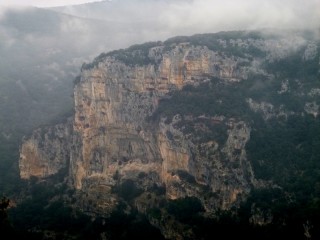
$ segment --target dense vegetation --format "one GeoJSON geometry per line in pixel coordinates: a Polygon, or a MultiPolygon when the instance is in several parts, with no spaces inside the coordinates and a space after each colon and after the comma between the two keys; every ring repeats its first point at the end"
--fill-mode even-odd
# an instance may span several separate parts
{"type": "Polygon", "coordinates": [[[93,67],[97,65],[100,61],[109,56],[111,56],[127,65],[132,66],[137,65],[141,66],[149,64],[155,64],[155,62],[148,56],[150,48],[158,46],[160,46],[163,44],[160,42],[148,42],[150,43],[146,43],[138,45],[134,45],[128,48],[112,51],[108,53],[103,53],[98,56],[91,64],[85,64],[82,66],[84,69],[88,69],[93,67]]]}
{"type": "MultiPolygon", "coordinates": [[[[24,193],[29,197],[16,207],[9,209],[9,219],[7,213],[8,200],[4,198],[0,204],[0,230],[7,233],[9,237],[14,238],[35,239],[75,239],[84,240],[103,239],[103,235],[110,239],[164,239],[159,230],[150,224],[146,216],[137,212],[134,208],[128,210],[127,203],[120,201],[117,208],[107,217],[92,218],[73,207],[71,203],[74,200],[73,191],[69,189],[63,184],[57,184],[57,179],[52,178],[45,181],[39,181],[34,177],[28,186],[24,186],[24,193]]],[[[134,187],[128,190],[132,193],[136,192],[134,184],[126,182],[118,188],[124,190],[128,187],[134,187]]],[[[124,200],[129,200],[125,195],[124,200]]]]}
{"type": "Polygon", "coordinates": [[[107,53],[103,53],[96,57],[92,63],[83,64],[82,69],[89,69],[97,66],[99,62],[103,61],[106,57],[112,57],[130,66],[134,66],[136,65],[141,66],[149,64],[157,64],[156,60],[149,56],[149,50],[154,47],[163,47],[164,52],[172,50],[177,44],[182,43],[188,43],[195,46],[200,46],[207,47],[211,50],[216,51],[223,53],[227,56],[236,56],[243,57],[247,54],[258,57],[264,57],[265,53],[259,49],[255,47],[249,47],[248,49],[244,49],[238,46],[233,46],[230,42],[230,40],[235,39],[245,39],[249,38],[256,39],[262,39],[266,37],[259,32],[251,32],[235,31],[233,32],[221,32],[213,34],[198,34],[190,37],[185,36],[175,37],[163,42],[149,42],[147,43],[134,45],[128,48],[112,51],[107,53]],[[226,40],[226,46],[221,45],[221,40],[226,40]]]}

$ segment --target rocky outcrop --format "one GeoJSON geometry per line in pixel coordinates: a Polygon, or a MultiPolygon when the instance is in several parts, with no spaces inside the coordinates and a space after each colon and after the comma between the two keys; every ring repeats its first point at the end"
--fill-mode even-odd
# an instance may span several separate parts
{"type": "MultiPolygon", "coordinates": [[[[178,116],[168,124],[161,120],[159,124],[147,120],[155,111],[161,98],[165,97],[171,92],[189,84],[197,85],[214,76],[228,82],[239,81],[247,77],[247,70],[242,63],[247,62],[247,59],[226,56],[203,47],[194,47],[187,43],[182,43],[175,46],[169,51],[165,51],[163,47],[154,47],[149,49],[148,56],[154,64],[147,64],[142,66],[126,64],[112,56],[107,56],[91,68],[83,68],[81,76],[74,89],[75,113],[72,125],[72,131],[69,127],[57,126],[49,129],[42,137],[38,129],[32,137],[23,144],[21,150],[20,167],[21,177],[27,179],[33,176],[43,178],[56,173],[62,168],[68,166],[69,170],[68,182],[82,194],[79,200],[84,209],[88,206],[94,211],[105,212],[114,206],[115,200],[111,197],[113,188],[127,179],[132,179],[137,182],[143,173],[144,179],[138,186],[146,191],[156,185],[166,187],[166,197],[172,199],[188,196],[198,196],[209,210],[216,208],[228,208],[237,202],[241,195],[248,192],[253,176],[246,158],[244,147],[250,136],[250,127],[243,122],[237,121],[229,128],[227,141],[220,144],[213,138],[199,144],[199,139],[187,137],[176,125],[180,121],[178,116]],[[88,203],[96,201],[94,208],[88,203]]],[[[221,123],[226,126],[228,121],[221,123]]]]}
{"type": "Polygon", "coordinates": [[[22,179],[28,179],[33,176],[40,178],[44,178],[56,174],[60,171],[68,168],[69,164],[70,154],[72,135],[72,124],[70,120],[65,124],[61,124],[43,129],[38,129],[34,131],[32,135],[29,139],[25,139],[21,147],[20,152],[20,162],[19,160],[20,175],[22,179]]]}
{"type": "Polygon", "coordinates": [[[160,123],[160,150],[163,161],[162,168],[162,178],[165,182],[167,190],[167,196],[172,199],[181,198],[189,196],[196,196],[201,199],[207,210],[218,209],[228,209],[248,193],[250,189],[249,185],[254,184],[254,176],[250,164],[247,160],[246,155],[245,146],[250,137],[250,127],[242,121],[237,121],[233,118],[217,123],[212,123],[211,119],[197,118],[190,122],[181,124],[181,117],[175,116],[172,122],[168,125],[160,123]],[[212,133],[210,139],[206,138],[204,131],[209,133],[215,124],[220,128],[226,128],[226,139],[221,141],[212,133]],[[184,135],[183,130],[187,125],[193,125],[194,129],[191,131],[198,134],[188,135],[184,135]]]}
{"type": "Polygon", "coordinates": [[[312,115],[316,118],[319,114],[319,106],[315,101],[313,102],[307,102],[305,105],[304,109],[306,112],[307,113],[312,115]]]}
{"type": "Polygon", "coordinates": [[[250,98],[246,100],[249,106],[252,111],[260,113],[264,119],[264,120],[268,120],[274,118],[282,118],[286,119],[288,116],[293,114],[293,112],[289,112],[289,111],[285,109],[284,105],[280,105],[279,107],[276,107],[270,103],[266,102],[257,102],[250,98]]]}
{"type": "MultiPolygon", "coordinates": [[[[179,89],[188,84],[198,84],[205,81],[210,77],[217,77],[230,81],[239,81],[246,77],[245,69],[237,66],[241,59],[225,58],[214,52],[202,47],[193,47],[186,44],[180,44],[170,51],[162,54],[162,61],[157,65],[129,66],[111,57],[107,57],[95,67],[90,69],[83,69],[80,81],[75,88],[75,108],[74,131],[77,137],[75,145],[81,147],[76,151],[71,151],[70,166],[70,178],[74,187],[78,189],[90,189],[91,182],[95,187],[99,184],[111,187],[115,185],[114,177],[117,173],[122,180],[129,179],[135,179],[142,173],[149,175],[159,175],[143,189],[149,189],[153,184],[160,185],[165,184],[167,191],[167,197],[173,199],[188,196],[200,196],[206,186],[213,192],[222,192],[225,196],[221,203],[217,203],[215,206],[229,207],[236,201],[238,194],[244,191],[241,185],[247,186],[251,180],[240,181],[240,185],[232,188],[220,184],[221,178],[218,183],[215,178],[222,174],[228,175],[233,173],[220,170],[218,175],[206,172],[213,166],[208,166],[195,155],[196,143],[187,140],[180,131],[165,125],[162,120],[158,126],[145,120],[153,114],[157,107],[159,99],[175,89],[179,89]],[[191,176],[196,181],[190,183],[181,177],[181,172],[191,176]],[[167,133],[171,131],[175,141],[168,140],[167,133]],[[205,181],[204,176],[210,180],[205,181]]],[[[206,152],[216,148],[215,144],[208,143],[202,145],[206,152]]],[[[154,53],[156,49],[152,48],[149,52],[150,56],[160,57],[154,53]]],[[[230,149],[234,150],[235,146],[225,147],[226,155],[230,149]]],[[[241,152],[245,144],[243,144],[237,148],[241,152]]],[[[242,161],[244,157],[239,157],[238,161],[242,161]]],[[[229,146],[231,141],[227,141],[226,146],[229,146]]]]}
{"type": "MultiPolygon", "coordinates": [[[[274,82],[276,77],[260,66],[264,63],[273,64],[280,59],[287,57],[307,42],[298,37],[291,38],[290,45],[286,39],[243,38],[239,39],[212,39],[216,44],[209,49],[195,37],[192,41],[198,41],[199,45],[183,41],[144,45],[101,55],[92,63],[83,65],[81,75],[76,82],[74,90],[74,118],[69,123],[35,131],[31,138],[25,140],[21,148],[20,159],[20,174],[23,179],[28,179],[33,176],[43,178],[56,174],[62,169],[67,168],[68,172],[66,178],[69,185],[77,190],[78,205],[87,212],[103,214],[111,210],[117,203],[117,191],[125,183],[132,181],[138,189],[144,192],[151,192],[155,188],[165,188],[165,198],[172,199],[194,196],[200,199],[203,205],[208,212],[218,209],[228,209],[237,204],[246,197],[252,187],[257,184],[250,162],[247,160],[246,145],[250,138],[251,128],[250,121],[238,117],[205,114],[200,116],[176,114],[172,117],[161,116],[155,120],[151,120],[161,101],[170,98],[172,93],[181,90],[188,85],[197,86],[218,78],[217,87],[221,84],[230,85],[249,79],[251,73],[259,77],[253,87],[263,89],[263,78],[274,82]]],[[[246,101],[248,106],[253,112],[258,113],[267,121],[273,118],[286,118],[293,113],[287,110],[284,105],[275,105],[263,100],[258,100],[248,97],[246,101]]],[[[275,93],[284,96],[295,89],[288,80],[282,78],[282,83],[275,93]]],[[[301,58],[305,61],[313,60],[317,55],[317,47],[309,44],[301,58]]],[[[310,100],[304,107],[304,111],[317,117],[319,106],[310,100]]],[[[152,206],[141,198],[136,198],[136,205],[142,212],[152,206]]],[[[314,88],[307,94],[311,97],[318,95],[318,89],[314,88]]],[[[222,100],[217,99],[217,104],[221,104],[222,100]]]]}

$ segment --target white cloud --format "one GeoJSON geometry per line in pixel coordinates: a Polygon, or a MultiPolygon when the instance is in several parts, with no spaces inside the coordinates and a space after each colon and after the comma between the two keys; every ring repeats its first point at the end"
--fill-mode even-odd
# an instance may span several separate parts
{"type": "Polygon", "coordinates": [[[233,30],[248,30],[266,28],[292,29],[303,28],[315,28],[320,26],[320,0],[218,0],[114,0],[109,4],[104,4],[99,8],[91,8],[68,7],[59,10],[69,14],[89,18],[101,19],[123,23],[124,28],[145,31],[145,40],[162,40],[168,37],[179,35],[189,35],[197,33],[213,32],[233,30]]]}
{"type": "Polygon", "coordinates": [[[0,3],[0,5],[9,6],[15,5],[16,6],[27,6],[46,7],[51,7],[58,6],[71,5],[82,4],[92,2],[98,2],[103,0],[22,0],[9,0],[11,1],[7,1],[4,3],[0,3]]]}
{"type": "Polygon", "coordinates": [[[320,0],[230,0],[221,1],[215,0],[194,0],[191,2],[173,2],[169,8],[160,14],[164,24],[173,29],[181,29],[182,32],[193,33],[195,29],[199,32],[213,32],[227,30],[247,29],[266,28],[295,28],[318,27],[320,23],[320,0]]]}

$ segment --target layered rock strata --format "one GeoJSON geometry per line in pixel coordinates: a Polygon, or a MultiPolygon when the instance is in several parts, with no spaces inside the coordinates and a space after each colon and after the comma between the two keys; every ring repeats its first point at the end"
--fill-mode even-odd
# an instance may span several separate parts
{"type": "MultiPolygon", "coordinates": [[[[249,60],[237,57],[231,57],[212,51],[205,47],[195,47],[187,43],[178,45],[166,52],[162,46],[149,49],[150,64],[141,65],[129,65],[111,56],[105,57],[91,67],[83,67],[80,79],[74,88],[75,113],[71,128],[59,125],[51,128],[41,138],[37,129],[32,137],[22,144],[20,157],[20,173],[22,178],[27,179],[33,176],[44,178],[57,173],[61,168],[68,167],[69,173],[67,177],[70,185],[88,197],[82,202],[83,208],[93,197],[96,201],[95,209],[87,210],[103,212],[115,206],[116,200],[112,192],[113,187],[126,180],[134,180],[144,192],[155,186],[165,186],[167,198],[174,199],[189,196],[197,196],[202,202],[208,211],[219,208],[227,209],[236,204],[247,194],[254,180],[250,164],[246,158],[245,146],[250,137],[250,126],[241,120],[221,118],[214,123],[227,128],[227,141],[220,143],[213,137],[208,140],[199,142],[199,137],[184,135],[181,127],[177,127],[180,115],[166,121],[155,122],[148,120],[157,108],[160,99],[167,97],[170,92],[179,90],[188,84],[197,85],[215,77],[227,82],[241,81],[247,77],[248,70],[246,66],[249,60]]],[[[205,124],[197,123],[200,129],[206,129],[205,124]]]]}

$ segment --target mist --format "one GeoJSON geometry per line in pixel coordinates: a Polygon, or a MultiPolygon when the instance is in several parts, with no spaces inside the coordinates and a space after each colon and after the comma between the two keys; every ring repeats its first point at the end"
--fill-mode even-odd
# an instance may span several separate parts
{"type": "Polygon", "coordinates": [[[68,46],[69,52],[74,52],[76,58],[82,57],[91,58],[103,51],[108,51],[148,41],[162,41],[178,35],[191,35],[201,33],[212,33],[221,31],[240,30],[273,29],[307,29],[319,32],[320,22],[320,2],[316,0],[303,1],[299,0],[284,0],[280,1],[272,0],[227,0],[223,1],[201,0],[176,0],[172,1],[166,0],[112,0],[85,4],[42,9],[14,7],[15,16],[21,15],[18,20],[13,20],[8,24],[8,19],[13,10],[7,10],[3,7],[0,8],[0,28],[3,46],[10,46],[20,38],[35,46],[50,48],[59,48],[68,46]],[[37,12],[38,16],[32,16],[33,12],[37,12]],[[56,15],[50,12],[55,11],[56,15]]]}
{"type": "MultiPolygon", "coordinates": [[[[303,1],[299,0],[285,0],[281,1],[271,0],[227,0],[223,1],[197,0],[112,0],[79,5],[48,8],[44,8],[13,6],[0,6],[0,52],[1,56],[0,73],[0,84],[8,84],[18,92],[22,90],[20,97],[24,96],[23,103],[30,102],[30,107],[35,114],[28,118],[29,126],[33,127],[52,118],[61,111],[61,106],[72,106],[73,79],[80,73],[81,65],[85,62],[90,62],[101,53],[150,41],[163,41],[171,37],[182,35],[191,35],[201,33],[212,33],[221,31],[238,30],[270,29],[277,30],[277,34],[292,29],[308,29],[318,33],[320,20],[320,2],[316,0],[303,1]],[[34,96],[35,84],[42,98],[34,96]],[[47,104],[50,99],[56,99],[53,104],[47,104]]],[[[6,91],[3,87],[2,98],[9,99],[0,106],[0,111],[16,101],[15,95],[20,93],[6,91]]],[[[293,38],[296,47],[298,38],[293,38]]],[[[290,40],[285,42],[289,49],[290,40]]]]}
{"type": "Polygon", "coordinates": [[[319,165],[320,151],[320,91],[319,87],[320,33],[320,0],[111,0],[88,3],[94,0],[13,0],[0,6],[0,197],[4,193],[13,198],[12,205],[0,198],[0,230],[5,222],[11,233],[16,228],[18,236],[10,239],[37,238],[54,239],[166,239],[197,239],[213,239],[217,237],[255,239],[296,238],[296,229],[302,238],[320,237],[319,165]],[[152,41],[164,41],[175,36],[188,36],[202,33],[218,33],[175,38],[163,43],[163,47],[149,49],[156,44],[146,44],[110,54],[115,60],[107,61],[105,71],[101,70],[106,52],[152,41]],[[13,217],[13,224],[6,219],[6,202],[13,217]],[[70,2],[87,4],[69,6],[70,2]],[[145,67],[130,67],[143,63],[145,67]],[[32,178],[22,181],[24,175],[32,178]],[[260,32],[248,34],[252,29],[260,32]],[[153,235],[145,237],[144,232],[153,235]]]}
{"type": "Polygon", "coordinates": [[[213,32],[235,30],[249,30],[266,28],[283,29],[314,29],[319,28],[320,16],[320,2],[316,0],[305,1],[299,0],[285,0],[281,1],[271,0],[263,0],[259,1],[253,0],[227,0],[223,1],[201,0],[195,0],[183,1],[179,0],[171,1],[165,0],[161,1],[153,0],[149,1],[143,0],[115,0],[108,2],[93,4],[89,8],[85,5],[79,6],[68,6],[54,9],[55,10],[82,17],[129,23],[128,29],[132,23],[137,24],[137,29],[143,31],[142,29],[148,30],[148,24],[152,24],[153,28],[157,29],[156,33],[151,32],[149,36],[143,34],[146,38],[153,39],[161,39],[177,35],[189,35],[197,33],[213,32]]]}

